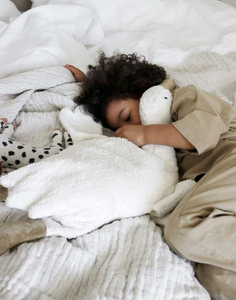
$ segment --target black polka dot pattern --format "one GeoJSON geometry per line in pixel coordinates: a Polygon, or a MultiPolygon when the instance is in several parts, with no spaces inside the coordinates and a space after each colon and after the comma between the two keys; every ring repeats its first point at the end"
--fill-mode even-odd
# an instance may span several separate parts
{"type": "MultiPolygon", "coordinates": [[[[25,145],[24,143],[20,143],[11,138],[12,137],[5,136],[1,141],[0,147],[2,147],[2,152],[0,156],[0,161],[9,167],[18,168],[25,165],[34,163],[51,155],[55,155],[64,150],[62,140],[58,138],[61,136],[61,132],[54,132],[52,138],[55,138],[54,144],[52,140],[52,146],[47,146],[42,148],[40,147],[33,147],[29,145],[25,145]],[[4,150],[5,147],[5,152],[4,150]]],[[[73,146],[73,142],[69,134],[66,140],[73,146]]],[[[9,127],[10,131],[10,125],[5,127],[6,124],[3,121],[3,130],[9,127]]],[[[0,132],[1,134],[1,129],[0,132]]]]}
{"type": "Polygon", "coordinates": [[[56,134],[53,134],[52,139],[56,136],[58,135],[58,133],[54,133],[56,134]]]}

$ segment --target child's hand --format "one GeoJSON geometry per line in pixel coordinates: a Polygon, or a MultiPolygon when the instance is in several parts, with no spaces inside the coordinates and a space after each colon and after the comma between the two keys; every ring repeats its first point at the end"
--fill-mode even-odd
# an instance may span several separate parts
{"type": "Polygon", "coordinates": [[[73,66],[66,64],[64,67],[71,71],[76,80],[76,81],[80,82],[84,82],[87,78],[87,76],[79,69],[73,66]]]}
{"type": "Polygon", "coordinates": [[[115,132],[115,136],[118,137],[122,137],[127,139],[135,144],[140,147],[146,144],[145,139],[145,126],[141,125],[124,125],[116,130],[115,132]]]}

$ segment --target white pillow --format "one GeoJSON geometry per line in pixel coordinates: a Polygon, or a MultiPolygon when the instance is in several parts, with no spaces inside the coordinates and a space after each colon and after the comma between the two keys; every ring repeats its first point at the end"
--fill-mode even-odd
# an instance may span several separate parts
{"type": "Polygon", "coordinates": [[[9,0],[1,0],[0,5],[0,21],[2,21],[8,23],[10,18],[13,17],[17,17],[22,14],[21,13],[17,8],[14,3],[9,0]]]}

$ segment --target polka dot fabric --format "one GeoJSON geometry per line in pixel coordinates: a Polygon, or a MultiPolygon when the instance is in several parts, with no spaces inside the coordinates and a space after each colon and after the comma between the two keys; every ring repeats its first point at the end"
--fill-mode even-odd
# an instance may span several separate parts
{"type": "MultiPolygon", "coordinates": [[[[2,167],[9,167],[15,169],[37,162],[43,159],[57,154],[64,149],[62,139],[62,134],[60,130],[56,128],[53,132],[52,137],[51,147],[33,147],[29,145],[20,143],[12,139],[11,136],[14,132],[14,125],[6,123],[6,119],[0,119],[0,160],[2,167]]],[[[64,133],[65,145],[67,147],[73,145],[72,139],[67,132],[64,133]]]]}

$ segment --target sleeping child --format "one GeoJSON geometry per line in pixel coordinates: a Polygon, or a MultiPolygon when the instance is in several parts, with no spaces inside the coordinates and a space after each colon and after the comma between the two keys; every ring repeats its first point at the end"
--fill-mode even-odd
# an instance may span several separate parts
{"type": "Polygon", "coordinates": [[[208,291],[213,299],[236,299],[236,258],[235,254],[236,240],[236,117],[236,109],[230,104],[219,98],[201,90],[192,85],[176,89],[172,92],[173,101],[171,111],[173,123],[164,125],[141,125],[139,113],[139,102],[142,95],[146,90],[155,85],[167,84],[171,91],[172,80],[168,80],[165,69],[154,64],[148,63],[143,57],[139,57],[135,54],[115,54],[111,57],[107,57],[101,52],[97,65],[88,67],[87,77],[78,69],[72,66],[66,65],[78,81],[83,81],[82,93],[74,99],[77,104],[84,106],[86,112],[91,115],[95,121],[115,131],[115,136],[125,138],[138,146],[142,146],[149,143],[174,147],[176,151],[180,180],[193,179],[198,183],[191,189],[172,213],[168,219],[164,231],[164,237],[166,242],[174,252],[196,263],[196,274],[198,279],[208,291]]]}

